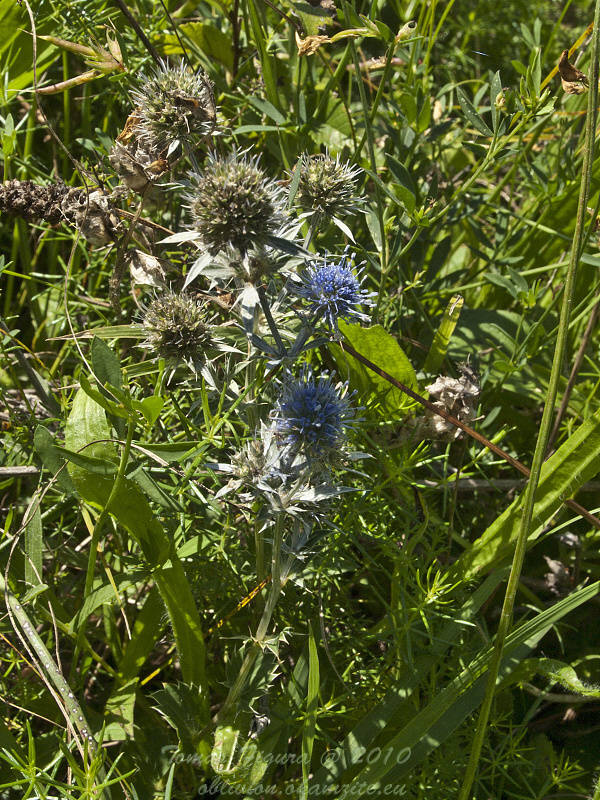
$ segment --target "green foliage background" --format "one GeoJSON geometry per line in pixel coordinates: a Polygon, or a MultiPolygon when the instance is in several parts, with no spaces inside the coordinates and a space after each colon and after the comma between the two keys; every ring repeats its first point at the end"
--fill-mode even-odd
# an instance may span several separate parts
{"type": "MultiPolygon", "coordinates": [[[[258,624],[267,588],[251,595],[264,577],[257,568],[254,510],[214,499],[224,482],[210,466],[225,461],[252,433],[247,403],[213,395],[206,383],[183,370],[169,384],[164,367],[137,346],[136,331],[148,295],[122,277],[118,318],[108,290],[119,248],[95,248],[66,228],[2,216],[0,396],[3,428],[0,455],[1,561],[7,606],[1,624],[1,797],[191,798],[212,785],[228,756],[249,761],[227,776],[237,796],[300,796],[364,797],[371,786],[429,800],[456,796],[465,770],[519,519],[521,478],[513,467],[468,437],[447,443],[414,434],[418,405],[329,344],[310,356],[311,362],[349,378],[365,417],[353,444],[370,456],[332,510],[333,527],[320,529],[300,572],[286,584],[274,616],[273,652],[259,659],[236,719],[243,740],[214,742],[214,720],[241,665],[242,645],[258,624]],[[61,684],[26,656],[15,597],[36,630],[36,655],[66,681],[91,732],[105,742],[94,759],[80,754],[56,702],[61,684]],[[253,715],[271,719],[256,743],[246,735],[253,715]],[[90,539],[101,515],[102,531],[89,580],[90,539]],[[269,763],[260,789],[250,789],[262,760],[269,763]],[[123,463],[123,444],[129,438],[134,445],[123,463]]],[[[329,151],[362,167],[368,208],[348,221],[376,303],[371,327],[341,326],[347,342],[397,379],[423,393],[438,373],[453,376],[468,358],[481,377],[477,430],[527,466],[531,463],[556,337],[561,290],[575,224],[586,97],[565,95],[552,71],[562,50],[574,45],[592,20],[588,3],[388,0],[337,4],[336,17],[316,16],[312,2],[132,2],[130,11],[159,56],[204,67],[215,86],[220,132],[213,144],[222,152],[252,146],[270,176],[285,182],[301,154],[329,151]],[[316,34],[321,23],[330,37],[352,31],[299,58],[295,35],[316,34]],[[418,25],[407,41],[393,42],[397,31],[412,18],[418,25]],[[459,315],[444,318],[458,294],[465,300],[459,315]]],[[[518,600],[474,795],[478,798],[592,797],[600,756],[597,733],[600,629],[598,624],[599,532],[563,504],[572,495],[592,513],[597,506],[600,450],[598,339],[598,158],[594,159],[587,239],[580,266],[561,393],[579,349],[583,357],[543,475],[518,600]]],[[[31,28],[26,6],[0,0],[1,109],[4,178],[81,185],[74,158],[109,191],[118,185],[106,156],[132,108],[128,93],[153,66],[152,56],[116,2],[47,0],[32,7],[38,35],[105,46],[107,30],[119,40],[125,67],[35,101],[31,28]]],[[[88,70],[81,56],[37,38],[37,83],[49,86],[88,70]]],[[[143,214],[170,231],[186,227],[187,213],[176,184],[168,184],[151,198],[143,214]]],[[[348,237],[324,221],[314,246],[340,255],[348,237]]],[[[175,267],[168,279],[179,289],[189,261],[184,248],[161,247],[175,267]]],[[[273,391],[258,368],[254,394],[271,402],[273,391]]],[[[578,67],[589,71],[584,38],[578,67]]],[[[127,196],[120,208],[135,214],[135,200],[127,196]]]]}

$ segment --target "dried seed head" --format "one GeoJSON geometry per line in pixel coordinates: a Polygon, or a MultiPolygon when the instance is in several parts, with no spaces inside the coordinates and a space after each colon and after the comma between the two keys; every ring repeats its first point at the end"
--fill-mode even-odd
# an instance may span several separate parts
{"type": "Polygon", "coordinates": [[[109,204],[108,198],[99,191],[93,191],[87,196],[85,190],[78,188],[70,188],[62,183],[49,184],[44,186],[38,185],[31,181],[11,180],[0,186],[0,213],[21,217],[30,222],[42,220],[52,225],[63,223],[79,229],[82,235],[93,244],[102,245],[114,240],[115,231],[119,223],[109,204]]]}
{"type": "Polygon", "coordinates": [[[579,81],[585,84],[588,84],[587,76],[576,67],[569,62],[569,50],[563,50],[562,52],[557,66],[562,79],[568,82],[574,82],[579,81]]]}
{"type": "Polygon", "coordinates": [[[314,35],[308,36],[304,39],[302,39],[296,30],[295,37],[298,52],[298,56],[300,57],[308,55],[312,55],[324,44],[330,41],[329,37],[325,35],[314,35]]]}
{"type": "MultiPolygon", "coordinates": [[[[460,379],[443,376],[439,376],[434,383],[426,387],[434,406],[452,415],[462,422],[469,423],[475,418],[475,405],[480,393],[479,378],[467,364],[459,365],[460,379]]],[[[451,441],[462,437],[463,432],[430,410],[426,410],[425,415],[428,431],[435,438],[451,441]]]]}
{"type": "Polygon", "coordinates": [[[136,138],[123,145],[117,140],[112,148],[109,158],[111,164],[127,188],[138,193],[142,193],[150,183],[154,182],[168,171],[170,164],[158,151],[149,149],[136,138]]]}
{"type": "Polygon", "coordinates": [[[216,111],[212,84],[203,70],[193,71],[183,62],[176,68],[169,67],[167,63],[162,62],[160,67],[151,77],[147,79],[140,89],[132,92],[132,96],[137,106],[136,113],[138,119],[135,132],[139,141],[151,150],[167,149],[167,157],[183,143],[194,137],[203,137],[209,135],[215,127],[216,111]]]}
{"type": "Polygon", "coordinates": [[[204,351],[213,344],[205,307],[188,294],[169,291],[154,298],[146,310],[143,320],[143,327],[147,335],[144,346],[158,356],[177,361],[190,359],[194,361],[203,360],[204,351]]]}
{"type": "Polygon", "coordinates": [[[361,171],[357,166],[351,166],[349,162],[341,163],[338,156],[334,160],[327,153],[322,155],[304,156],[299,167],[300,171],[300,177],[297,194],[295,200],[304,210],[318,212],[324,216],[333,217],[355,212],[359,209],[362,201],[355,194],[357,178],[361,171]]]}
{"type": "Polygon", "coordinates": [[[587,91],[589,83],[586,75],[569,62],[569,50],[563,50],[558,63],[558,69],[561,79],[561,85],[566,94],[581,94],[587,91]]]}
{"type": "Polygon", "coordinates": [[[243,254],[253,247],[260,247],[269,243],[269,238],[277,234],[285,221],[285,213],[282,189],[259,168],[257,157],[248,158],[235,152],[223,159],[211,154],[203,173],[190,175],[190,188],[186,198],[192,213],[194,226],[207,250],[214,255],[230,245],[243,254]]]}

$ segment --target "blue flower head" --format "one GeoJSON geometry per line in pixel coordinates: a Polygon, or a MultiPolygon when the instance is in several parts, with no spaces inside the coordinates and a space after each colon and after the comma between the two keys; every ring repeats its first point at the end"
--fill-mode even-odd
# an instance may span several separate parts
{"type": "Polygon", "coordinates": [[[323,374],[315,379],[308,368],[298,379],[291,378],[284,384],[273,415],[276,432],[294,455],[303,454],[307,459],[332,460],[341,453],[348,428],[354,424],[354,411],[350,405],[347,393],[347,385],[334,384],[331,378],[323,374]]]}
{"type": "Polygon", "coordinates": [[[368,321],[369,317],[358,310],[360,305],[373,305],[371,298],[372,294],[361,287],[362,282],[361,271],[354,272],[354,254],[349,255],[347,251],[337,260],[328,260],[327,256],[309,265],[300,275],[302,283],[296,290],[297,294],[307,300],[310,308],[315,319],[323,319],[330,329],[337,330],[339,318],[350,322],[359,320],[368,321]]]}

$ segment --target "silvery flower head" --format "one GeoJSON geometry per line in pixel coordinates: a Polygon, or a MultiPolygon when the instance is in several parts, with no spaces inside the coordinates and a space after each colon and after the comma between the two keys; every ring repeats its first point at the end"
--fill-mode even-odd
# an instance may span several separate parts
{"type": "Polygon", "coordinates": [[[145,348],[152,351],[155,355],[171,360],[202,360],[206,350],[216,344],[211,332],[211,326],[207,317],[206,307],[186,293],[178,294],[169,290],[155,297],[148,306],[144,315],[142,325],[146,333],[145,348]]]}
{"type": "Polygon", "coordinates": [[[324,216],[333,218],[360,210],[362,199],[355,196],[357,179],[362,170],[358,167],[353,166],[348,162],[342,163],[337,156],[334,160],[329,154],[303,156],[299,166],[300,172],[296,201],[307,213],[316,212],[324,216]]]}
{"type": "Polygon", "coordinates": [[[190,174],[190,187],[186,198],[192,214],[194,228],[207,251],[214,255],[230,245],[243,254],[255,247],[259,248],[270,243],[284,224],[286,217],[283,189],[260,168],[257,157],[234,152],[223,158],[210,154],[203,172],[190,174]]]}
{"type": "Polygon", "coordinates": [[[330,376],[322,375],[315,378],[310,369],[305,369],[299,378],[290,377],[283,383],[281,392],[272,415],[276,433],[286,448],[292,460],[302,459],[309,463],[333,462],[339,458],[343,451],[348,431],[355,423],[355,413],[349,401],[347,384],[335,384],[330,376]]]}
{"type": "Polygon", "coordinates": [[[169,67],[166,62],[161,62],[160,68],[137,90],[132,92],[132,96],[137,106],[136,113],[136,135],[142,144],[150,146],[152,150],[167,148],[167,157],[183,143],[195,136],[204,137],[211,133],[215,125],[216,111],[212,84],[202,68],[195,72],[182,61],[177,68],[169,67]]]}
{"type": "Polygon", "coordinates": [[[332,258],[325,255],[322,259],[314,261],[299,275],[301,284],[294,289],[295,293],[306,300],[314,321],[322,320],[330,329],[337,331],[339,318],[350,322],[359,321],[368,321],[369,317],[358,309],[362,306],[373,306],[371,298],[373,294],[362,288],[362,270],[356,271],[354,267],[354,254],[350,255],[347,250],[340,258],[332,258]]]}

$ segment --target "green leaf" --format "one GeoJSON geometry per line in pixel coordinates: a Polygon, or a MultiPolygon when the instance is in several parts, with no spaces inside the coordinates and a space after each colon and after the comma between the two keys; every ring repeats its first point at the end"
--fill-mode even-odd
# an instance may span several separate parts
{"type": "Polygon", "coordinates": [[[104,732],[104,738],[108,740],[124,741],[134,737],[134,713],[136,692],[138,683],[137,678],[119,686],[111,695],[106,702],[104,708],[105,727],[104,732]]]}
{"type": "Polygon", "coordinates": [[[222,64],[230,72],[233,68],[233,50],[231,37],[226,34],[220,29],[214,25],[208,22],[190,22],[179,25],[178,30],[182,33],[206,55],[211,60],[215,60],[222,64]]]}
{"type": "Polygon", "coordinates": [[[411,176],[407,169],[398,159],[391,155],[387,155],[387,162],[391,173],[397,182],[392,184],[395,193],[399,195],[409,214],[412,214],[416,206],[417,191],[415,187],[411,176]]]}
{"type": "MultiPolygon", "coordinates": [[[[383,326],[377,325],[366,328],[340,321],[339,328],[347,342],[360,353],[400,382],[416,390],[417,380],[415,372],[410,362],[395,338],[384,330],[383,326]]],[[[350,384],[364,397],[370,395],[378,398],[385,413],[392,413],[404,409],[413,402],[404,393],[392,386],[383,378],[369,370],[352,357],[341,352],[339,347],[331,345],[331,351],[338,364],[343,375],[349,375],[350,384]]]]}
{"type": "Polygon", "coordinates": [[[490,87],[490,101],[493,129],[495,133],[498,128],[498,124],[500,117],[499,112],[496,106],[496,101],[502,90],[501,80],[499,71],[496,71],[492,79],[490,87]]]}
{"type": "Polygon", "coordinates": [[[306,36],[313,36],[318,35],[320,29],[323,25],[332,23],[332,18],[329,13],[318,5],[312,5],[306,0],[285,0],[285,5],[293,11],[298,16],[302,23],[306,36]]]}
{"type": "Polygon", "coordinates": [[[549,679],[559,684],[570,692],[586,697],[600,698],[600,689],[596,686],[586,684],[580,680],[574,668],[570,665],[560,661],[552,659],[539,659],[537,665],[537,671],[549,679]]]}
{"type": "Polygon", "coordinates": [[[268,763],[255,739],[248,739],[244,741],[240,731],[230,726],[219,726],[215,732],[214,745],[211,754],[211,766],[218,777],[231,786],[239,787],[243,792],[249,792],[259,784],[267,768],[268,763]],[[241,737],[243,744],[239,744],[241,737]]]}
{"type": "Polygon", "coordinates": [[[134,584],[129,580],[125,580],[119,584],[117,594],[112,583],[108,583],[96,589],[89,594],[78,611],[73,617],[69,624],[70,629],[77,632],[86,619],[98,608],[103,605],[110,604],[119,603],[120,598],[118,593],[123,593],[134,584]]]}
{"type": "Polygon", "coordinates": [[[297,193],[300,181],[302,169],[303,157],[300,155],[293,169],[290,184],[288,190],[288,208],[292,207],[297,193]]]}
{"type": "Polygon", "coordinates": [[[72,481],[65,466],[66,462],[57,449],[54,438],[50,431],[42,425],[38,425],[34,434],[34,446],[40,457],[44,468],[48,469],[56,478],[59,485],[64,491],[70,494],[76,491],[72,481]]]}
{"type": "Polygon", "coordinates": [[[25,583],[34,587],[40,584],[42,580],[42,525],[40,509],[40,504],[36,496],[34,502],[33,509],[30,505],[26,513],[27,517],[27,522],[25,528],[25,583]]]}
{"type": "MultiPolygon", "coordinates": [[[[578,428],[568,439],[543,465],[539,485],[535,495],[535,505],[528,544],[533,543],[541,533],[546,523],[559,509],[567,498],[572,497],[575,492],[600,471],[600,410],[578,428]]],[[[451,567],[448,576],[450,582],[457,579],[469,580],[507,561],[512,555],[520,524],[522,512],[520,496],[488,528],[458,559],[451,567]]]]}
{"type": "Polygon", "coordinates": [[[156,588],[152,588],[146,597],[144,604],[134,623],[130,640],[126,644],[122,658],[118,666],[120,680],[125,683],[137,676],[144,665],[157,640],[159,639],[166,624],[164,617],[164,605],[156,588]]]}
{"type": "MultiPolygon", "coordinates": [[[[2,57],[2,69],[4,77],[2,85],[2,95],[4,100],[12,101],[21,90],[31,87],[33,80],[33,48],[32,37],[28,32],[30,24],[26,9],[22,5],[5,2],[0,4],[0,53],[2,57]]],[[[53,45],[41,47],[42,42],[38,38],[37,49],[37,73],[39,78],[57,58],[57,48],[53,45]]],[[[48,27],[49,22],[40,22],[37,31],[38,37],[42,34],[51,32],[48,27]]]]}
{"type": "Polygon", "coordinates": [[[169,493],[163,489],[141,465],[133,471],[129,473],[128,477],[136,482],[142,489],[147,497],[164,508],[174,511],[183,512],[184,509],[172,498],[172,485],[168,485],[169,493]]]}
{"type": "Polygon", "coordinates": [[[558,684],[571,693],[583,696],[596,698],[600,697],[600,689],[596,686],[589,685],[580,680],[574,668],[570,665],[558,660],[546,658],[531,658],[523,661],[515,671],[514,677],[520,684],[531,681],[536,675],[540,675],[547,679],[550,684],[558,684]]]}
{"type": "Polygon", "coordinates": [[[427,95],[423,98],[423,102],[418,114],[416,130],[420,133],[424,133],[429,128],[431,121],[431,103],[429,98],[427,95]]]}
{"type": "Polygon", "coordinates": [[[278,125],[285,125],[286,120],[282,113],[271,103],[267,100],[254,96],[248,98],[249,103],[274,121],[278,125]]]}
{"type": "Polygon", "coordinates": [[[468,122],[481,133],[486,136],[493,137],[493,133],[488,126],[477,112],[475,108],[471,102],[460,87],[457,87],[457,95],[459,103],[468,122]]]}
{"type": "Polygon", "coordinates": [[[140,443],[140,446],[150,453],[154,454],[159,458],[167,462],[178,461],[198,456],[208,446],[205,444],[201,444],[193,440],[183,441],[168,443],[140,443]]]}
{"type": "Polygon", "coordinates": [[[320,678],[318,651],[312,624],[309,622],[309,637],[308,641],[309,659],[308,692],[307,692],[306,715],[304,721],[302,744],[302,764],[303,786],[302,797],[308,797],[309,777],[317,721],[320,678]]]}
{"type": "Polygon", "coordinates": [[[153,425],[157,420],[164,405],[164,399],[156,395],[152,395],[140,401],[132,400],[132,406],[141,412],[150,425],[153,425]]]}
{"type": "Polygon", "coordinates": [[[107,476],[116,474],[117,470],[117,465],[114,461],[110,461],[106,459],[89,456],[82,453],[77,453],[61,447],[56,446],[56,451],[62,455],[70,463],[75,464],[79,467],[94,474],[107,476]]]}
{"type": "Polygon", "coordinates": [[[398,100],[399,105],[409,125],[411,126],[415,124],[417,120],[417,107],[415,97],[410,92],[403,92],[400,96],[398,100]]]}
{"type": "Polygon", "coordinates": [[[113,416],[124,419],[128,418],[130,415],[127,410],[122,405],[117,403],[93,387],[83,373],[80,376],[80,384],[81,388],[86,394],[106,411],[113,416]]]}
{"type": "Polygon", "coordinates": [[[432,374],[436,374],[439,372],[446,355],[450,340],[458,322],[464,301],[460,295],[455,295],[450,300],[435,335],[425,361],[423,369],[425,373],[432,374]]]}
{"type": "MultiPolygon", "coordinates": [[[[75,334],[76,339],[90,339],[99,338],[108,340],[126,338],[141,339],[145,339],[147,334],[141,325],[136,325],[128,324],[126,325],[104,326],[88,330],[81,331],[75,334]]],[[[70,334],[65,336],[56,337],[56,341],[66,340],[70,340],[74,337],[70,334]]]]}
{"type": "Polygon", "coordinates": [[[102,384],[108,384],[118,388],[122,388],[122,373],[119,360],[113,352],[103,340],[95,335],[91,345],[91,357],[92,367],[96,378],[102,384]]]}
{"type": "Polygon", "coordinates": [[[198,727],[197,720],[204,703],[200,688],[193,684],[187,685],[180,682],[175,685],[169,685],[165,684],[163,689],[153,693],[152,698],[156,702],[155,708],[167,722],[177,733],[181,748],[185,752],[194,752],[198,744],[198,727]]]}
{"type": "MultiPolygon", "coordinates": [[[[148,564],[165,605],[172,625],[184,679],[205,687],[205,650],[200,619],[185,572],[160,524],[155,518],[146,498],[135,482],[124,477],[110,510],[120,524],[124,526],[137,542],[148,564]]],[[[85,451],[95,458],[114,460],[116,456],[113,445],[109,442],[98,441],[111,437],[104,410],[81,389],[75,396],[72,409],[66,425],[66,445],[73,451],[89,445],[85,451]]],[[[103,509],[113,488],[113,479],[93,474],[75,464],[70,464],[70,474],[78,492],[85,501],[103,509]]]]}

